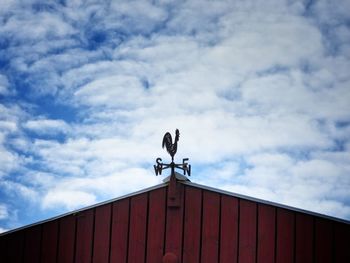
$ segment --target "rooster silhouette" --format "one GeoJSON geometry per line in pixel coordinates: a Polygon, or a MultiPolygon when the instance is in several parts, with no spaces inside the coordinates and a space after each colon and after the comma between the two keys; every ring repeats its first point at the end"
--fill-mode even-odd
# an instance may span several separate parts
{"type": "Polygon", "coordinates": [[[166,147],[167,152],[171,155],[172,159],[173,162],[174,158],[175,153],[176,155],[177,149],[177,143],[179,139],[179,135],[180,135],[178,128],[177,130],[176,128],[175,135],[174,143],[172,143],[172,137],[170,133],[168,132],[164,135],[162,144],[162,148],[166,147]]]}

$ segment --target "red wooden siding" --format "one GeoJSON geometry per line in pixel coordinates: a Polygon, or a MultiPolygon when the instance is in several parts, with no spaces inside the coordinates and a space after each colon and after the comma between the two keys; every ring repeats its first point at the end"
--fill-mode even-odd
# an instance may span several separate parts
{"type": "Polygon", "coordinates": [[[7,238],[5,237],[1,238],[0,239],[0,262],[6,262],[6,258],[7,242],[7,238]]]}
{"type": "Polygon", "coordinates": [[[276,208],[268,205],[258,204],[258,233],[257,262],[260,263],[274,263],[275,249],[276,244],[275,243],[275,236],[276,230],[275,232],[276,218],[276,208]]]}
{"type": "Polygon", "coordinates": [[[295,256],[296,262],[305,263],[313,262],[313,217],[309,215],[297,213],[296,216],[296,241],[295,256]]]}
{"type": "Polygon", "coordinates": [[[167,186],[105,204],[57,219],[0,236],[0,262],[23,263],[29,262],[50,263],[88,262],[119,263],[133,262],[142,263],[153,263],[162,262],[163,255],[168,252],[174,253],[178,258],[178,262],[190,263],[209,262],[233,263],[242,262],[300,263],[298,262],[335,263],[350,262],[350,225],[318,216],[247,200],[194,186],[178,183],[180,207],[168,206],[167,186]]]}
{"type": "Polygon", "coordinates": [[[76,218],[74,215],[70,215],[59,220],[59,236],[58,243],[59,241],[58,250],[58,257],[57,262],[60,263],[69,263],[74,262],[75,236],[75,230],[76,218]]]}
{"type": "Polygon", "coordinates": [[[5,237],[6,239],[6,243],[7,247],[3,249],[0,250],[1,254],[3,253],[6,255],[5,260],[5,262],[18,263],[19,263],[23,262],[24,256],[23,258],[24,246],[24,231],[18,231],[20,232],[16,232],[11,235],[5,237]]]}
{"type": "Polygon", "coordinates": [[[95,209],[95,219],[94,230],[93,263],[101,263],[109,261],[110,239],[110,232],[111,210],[111,203],[106,205],[100,206],[95,209]]]}
{"type": "Polygon", "coordinates": [[[92,244],[93,234],[94,214],[94,210],[90,209],[82,212],[77,215],[77,222],[76,239],[76,243],[75,262],[80,263],[85,262],[89,262],[91,258],[92,254],[92,244]]]}
{"type": "Polygon", "coordinates": [[[147,248],[147,253],[146,257],[148,263],[157,262],[161,262],[164,254],[165,223],[166,217],[166,188],[162,188],[153,191],[149,193],[149,209],[148,213],[147,248]]]}
{"type": "Polygon", "coordinates": [[[146,241],[147,217],[147,209],[148,197],[147,193],[142,194],[131,198],[130,216],[129,237],[129,245],[128,258],[128,262],[133,263],[144,262],[145,258],[146,246],[147,242],[146,241]]]}
{"type": "Polygon", "coordinates": [[[315,262],[324,263],[328,262],[332,262],[332,247],[333,239],[332,232],[333,226],[332,221],[319,218],[316,218],[315,225],[315,262]]]}
{"type": "Polygon", "coordinates": [[[201,226],[202,204],[202,190],[197,188],[186,188],[185,197],[185,205],[184,232],[183,258],[183,262],[199,263],[200,261],[201,232],[201,226]]]}
{"type": "Polygon", "coordinates": [[[239,245],[238,262],[243,263],[255,263],[256,253],[256,249],[257,217],[257,204],[254,202],[244,200],[240,200],[240,204],[239,209],[240,209],[239,220],[239,245]]]}
{"type": "Polygon", "coordinates": [[[41,258],[41,262],[50,263],[55,263],[56,261],[57,252],[58,238],[58,220],[57,220],[46,223],[44,223],[42,227],[42,237],[41,258]]]}
{"type": "Polygon", "coordinates": [[[350,234],[350,230],[349,225],[344,224],[340,223],[338,223],[334,225],[334,262],[350,262],[350,238],[349,240],[350,234]]]}
{"type": "Polygon", "coordinates": [[[26,229],[25,232],[24,254],[24,258],[25,262],[32,263],[36,263],[40,261],[41,238],[41,225],[37,225],[37,226],[30,228],[26,229]]]}
{"type": "Polygon", "coordinates": [[[239,220],[238,213],[238,199],[230,196],[222,195],[221,198],[221,219],[220,252],[220,262],[225,263],[236,263],[238,258],[238,218],[239,220]]]}
{"type": "Polygon", "coordinates": [[[202,236],[201,241],[202,245],[201,256],[201,262],[207,263],[216,262],[218,261],[219,249],[219,245],[220,207],[220,195],[213,192],[205,191],[203,194],[203,202],[202,225],[202,236]]]}
{"type": "Polygon", "coordinates": [[[110,260],[111,263],[123,263],[127,262],[128,246],[129,213],[130,199],[125,199],[114,203],[113,202],[113,206],[112,215],[113,213],[112,220],[111,241],[110,260]]]}
{"type": "Polygon", "coordinates": [[[276,246],[276,263],[294,263],[294,239],[295,213],[284,209],[277,208],[277,223],[276,227],[277,231],[276,246]]]}

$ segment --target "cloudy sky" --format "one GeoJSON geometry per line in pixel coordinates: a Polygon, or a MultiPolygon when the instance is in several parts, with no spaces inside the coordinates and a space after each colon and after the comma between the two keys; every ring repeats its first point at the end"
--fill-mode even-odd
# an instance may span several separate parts
{"type": "Polygon", "coordinates": [[[350,1],[338,0],[336,6],[331,0],[309,1],[274,0],[254,1],[241,0],[225,1],[68,1],[0,0],[0,231],[5,231],[160,183],[163,178],[154,176],[153,165],[156,158],[171,159],[161,147],[162,137],[167,130],[174,135],[176,127],[181,131],[177,157],[178,162],[188,156],[192,165],[191,181],[218,188],[350,220],[350,1]]]}

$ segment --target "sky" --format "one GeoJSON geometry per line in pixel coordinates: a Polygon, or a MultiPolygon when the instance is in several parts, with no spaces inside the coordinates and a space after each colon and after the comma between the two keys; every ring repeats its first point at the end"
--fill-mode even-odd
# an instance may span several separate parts
{"type": "Polygon", "coordinates": [[[0,233],[158,184],[167,175],[155,176],[153,166],[157,157],[170,162],[170,157],[161,146],[163,135],[168,131],[174,136],[176,127],[181,131],[175,162],[187,157],[192,167],[191,181],[213,187],[339,218],[350,221],[350,0],[331,1],[250,0],[216,1],[68,1],[0,0],[0,233]]]}

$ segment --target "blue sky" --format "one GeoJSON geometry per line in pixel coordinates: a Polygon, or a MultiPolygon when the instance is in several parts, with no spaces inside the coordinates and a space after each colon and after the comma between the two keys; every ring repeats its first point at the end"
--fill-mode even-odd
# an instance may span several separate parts
{"type": "Polygon", "coordinates": [[[253,1],[24,1],[1,0],[0,8],[0,232],[5,231],[160,183],[163,178],[154,176],[153,165],[156,158],[171,159],[161,147],[162,137],[167,130],[174,135],[176,127],[181,132],[177,159],[188,157],[192,166],[192,181],[202,184],[350,220],[350,1],[287,1],[275,0],[253,1]]]}

